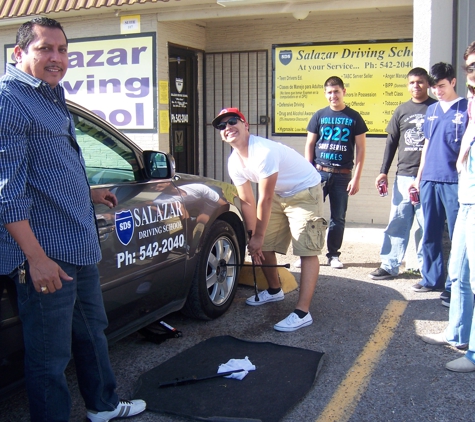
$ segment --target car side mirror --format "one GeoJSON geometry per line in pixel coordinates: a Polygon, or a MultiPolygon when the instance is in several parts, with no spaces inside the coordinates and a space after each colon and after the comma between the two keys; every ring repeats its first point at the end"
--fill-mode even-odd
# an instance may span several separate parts
{"type": "Polygon", "coordinates": [[[143,151],[144,166],[147,177],[151,179],[168,179],[174,177],[175,173],[175,163],[173,157],[170,155],[162,152],[152,151],[143,151]]]}

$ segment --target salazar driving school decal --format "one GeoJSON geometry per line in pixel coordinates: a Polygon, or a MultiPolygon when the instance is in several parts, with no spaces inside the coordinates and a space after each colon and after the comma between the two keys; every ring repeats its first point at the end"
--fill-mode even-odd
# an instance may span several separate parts
{"type": "Polygon", "coordinates": [[[125,246],[129,244],[133,237],[134,229],[134,222],[132,214],[130,210],[126,210],[119,213],[115,213],[115,224],[117,236],[120,242],[125,246]]]}
{"type": "Polygon", "coordinates": [[[292,51],[290,50],[283,50],[279,52],[279,59],[282,64],[286,66],[287,65],[292,61],[292,51]]]}
{"type": "Polygon", "coordinates": [[[183,89],[183,78],[178,78],[178,76],[175,80],[176,90],[177,88],[178,93],[181,93],[183,89]]]}
{"type": "MultiPolygon", "coordinates": [[[[182,220],[183,216],[182,202],[178,201],[173,202],[165,202],[115,213],[115,222],[116,234],[119,241],[125,246],[129,245],[135,235],[138,241],[149,238],[153,241],[150,243],[140,246],[138,250],[125,250],[116,254],[117,264],[118,268],[136,263],[136,259],[143,260],[157,256],[185,246],[185,238],[183,233],[179,233],[183,230],[182,220]],[[159,242],[157,236],[161,239],[159,242]]],[[[138,242],[133,242],[136,248],[138,242]]]]}

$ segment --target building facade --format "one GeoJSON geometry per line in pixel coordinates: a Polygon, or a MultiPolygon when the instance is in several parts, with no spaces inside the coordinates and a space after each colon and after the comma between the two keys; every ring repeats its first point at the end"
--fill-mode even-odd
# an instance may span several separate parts
{"type": "MultiPolygon", "coordinates": [[[[342,1],[272,0],[98,0],[65,2],[6,0],[0,13],[0,39],[5,47],[1,61],[4,68],[18,27],[23,22],[39,15],[55,18],[62,23],[70,41],[70,77],[67,88],[70,99],[93,109],[95,104],[104,112],[103,116],[123,130],[143,148],[171,152],[176,159],[177,170],[228,180],[226,165],[229,150],[210,123],[222,107],[233,106],[241,108],[248,117],[252,132],[289,145],[303,154],[306,137],[300,128],[294,135],[277,130],[279,84],[275,81],[279,63],[276,54],[278,47],[316,46],[314,51],[329,45],[339,49],[350,43],[363,52],[369,52],[373,45],[387,41],[412,43],[411,57],[404,62],[427,68],[437,61],[452,62],[458,69],[462,83],[458,84],[459,95],[464,95],[464,77],[461,69],[463,50],[475,37],[474,29],[467,24],[475,16],[475,7],[467,0],[382,0],[377,2],[366,0],[342,1]]],[[[380,198],[374,186],[374,179],[379,173],[385,142],[384,132],[367,137],[367,151],[360,192],[350,199],[346,221],[369,224],[386,224],[389,215],[390,197],[380,198]]],[[[355,108],[378,126],[385,125],[377,115],[375,104],[368,110],[355,108]]],[[[357,104],[358,80],[350,80],[348,102],[357,104]]],[[[289,108],[303,115],[314,112],[306,100],[289,108]]],[[[310,84],[317,86],[323,84],[326,73],[315,70],[310,84]]],[[[338,76],[346,75],[342,68],[355,62],[348,56],[333,72],[338,76]]],[[[374,88],[384,103],[384,88],[374,88]]],[[[407,66],[399,71],[399,76],[408,72],[407,66]]],[[[315,89],[314,94],[323,97],[322,91],[315,89]]],[[[393,180],[395,164],[389,177],[393,180]]]]}

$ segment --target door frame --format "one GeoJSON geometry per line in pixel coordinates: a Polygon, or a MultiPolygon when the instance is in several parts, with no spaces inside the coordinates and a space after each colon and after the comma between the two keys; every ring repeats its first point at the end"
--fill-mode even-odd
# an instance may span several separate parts
{"type": "MultiPolygon", "coordinates": [[[[189,125],[192,132],[190,136],[191,142],[191,146],[186,164],[186,168],[179,171],[191,174],[199,174],[200,162],[199,164],[200,151],[199,144],[200,144],[198,112],[199,108],[198,98],[198,69],[199,63],[198,58],[199,50],[171,43],[168,43],[168,76],[169,84],[171,84],[170,75],[170,58],[178,56],[189,58],[192,66],[190,78],[190,87],[188,91],[189,96],[188,101],[192,102],[190,110],[189,121],[189,125]]],[[[173,125],[171,118],[171,88],[169,91],[169,116],[170,120],[169,143],[169,150],[174,157],[175,151],[173,125]]]]}

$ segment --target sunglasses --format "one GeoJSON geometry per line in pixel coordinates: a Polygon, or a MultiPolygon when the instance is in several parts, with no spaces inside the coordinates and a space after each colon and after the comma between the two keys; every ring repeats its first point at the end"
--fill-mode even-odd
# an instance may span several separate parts
{"type": "Polygon", "coordinates": [[[475,96],[475,86],[470,84],[467,81],[466,85],[469,92],[472,96],[475,96]]]}
{"type": "Polygon", "coordinates": [[[224,122],[220,122],[220,123],[216,125],[216,129],[221,130],[222,130],[226,129],[227,125],[233,126],[237,124],[238,121],[243,121],[237,117],[231,117],[231,118],[224,122]]]}

